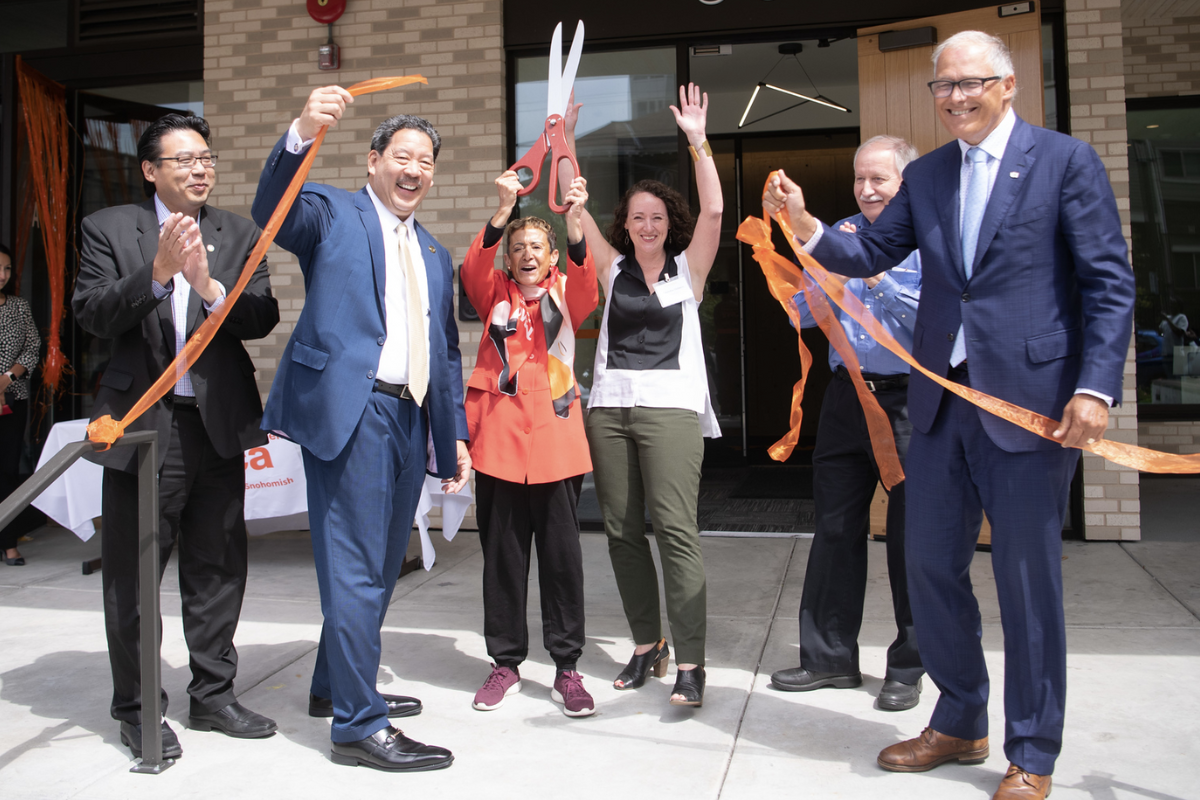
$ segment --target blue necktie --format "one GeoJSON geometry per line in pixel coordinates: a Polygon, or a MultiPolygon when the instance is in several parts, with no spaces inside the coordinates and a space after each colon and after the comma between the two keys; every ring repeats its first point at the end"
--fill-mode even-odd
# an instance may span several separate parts
{"type": "MultiPolygon", "coordinates": [[[[963,201],[962,229],[961,233],[963,262],[966,278],[971,279],[982,219],[987,204],[989,185],[989,176],[987,166],[989,155],[979,147],[972,147],[966,152],[966,157],[970,164],[967,186],[963,201]]],[[[960,325],[950,357],[951,366],[957,366],[967,358],[964,328],[960,325]]]]}

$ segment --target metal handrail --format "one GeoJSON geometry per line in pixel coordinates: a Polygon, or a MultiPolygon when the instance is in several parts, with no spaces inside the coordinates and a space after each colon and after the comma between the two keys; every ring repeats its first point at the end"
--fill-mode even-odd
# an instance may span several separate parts
{"type": "MultiPolygon", "coordinates": [[[[160,608],[159,588],[160,554],[158,543],[159,501],[157,482],[157,432],[151,430],[124,434],[112,447],[137,446],[139,550],[140,637],[141,663],[142,756],[130,772],[158,774],[174,764],[174,759],[162,759],[161,705],[160,608]]],[[[0,530],[6,526],[80,458],[96,448],[87,440],[65,446],[0,504],[0,530]]]]}

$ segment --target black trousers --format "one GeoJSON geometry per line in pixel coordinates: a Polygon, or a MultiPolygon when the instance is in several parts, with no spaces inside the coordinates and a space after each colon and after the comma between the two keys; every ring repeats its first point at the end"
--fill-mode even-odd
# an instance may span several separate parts
{"type": "Polygon", "coordinates": [[[484,565],[483,576],[484,632],[488,654],[497,665],[515,669],[528,655],[528,631],[526,616],[531,547],[536,542],[544,644],[559,670],[574,670],[584,644],[584,580],[577,511],[583,475],[545,484],[517,484],[476,472],[476,501],[484,565]]]}
{"type": "MultiPolygon", "coordinates": [[[[243,512],[245,479],[243,457],[222,458],[212,446],[196,408],[175,407],[171,431],[159,477],[161,577],[173,548],[178,544],[178,567],[184,634],[189,649],[192,680],[188,687],[191,713],[211,713],[235,701],[233,685],[238,659],[233,642],[243,600],[247,570],[247,538],[243,512]]],[[[105,468],[103,483],[102,568],[105,621],[113,683],[112,718],[137,724],[141,722],[137,475],[105,468]]],[[[167,709],[167,694],[162,692],[162,709],[167,709]]]]}
{"type": "MultiPolygon", "coordinates": [[[[853,673],[860,671],[858,640],[863,615],[868,563],[869,510],[879,478],[863,410],[851,383],[838,375],[828,386],[823,402],[813,460],[816,531],[809,557],[800,610],[800,664],[816,672],[853,673]]],[[[886,545],[888,569],[897,634],[887,653],[886,678],[914,685],[923,674],[909,601],[904,552],[905,514],[904,482],[889,492],[886,545]]],[[[890,421],[900,459],[904,463],[912,428],[907,415],[907,386],[879,390],[874,395],[890,421]]]]}
{"type": "MultiPolygon", "coordinates": [[[[0,500],[6,499],[23,483],[20,471],[20,459],[23,447],[28,414],[28,400],[16,400],[9,403],[12,413],[0,417],[0,500]]],[[[31,505],[23,511],[7,526],[0,530],[0,552],[17,547],[19,538],[44,523],[44,515],[31,505]]]]}

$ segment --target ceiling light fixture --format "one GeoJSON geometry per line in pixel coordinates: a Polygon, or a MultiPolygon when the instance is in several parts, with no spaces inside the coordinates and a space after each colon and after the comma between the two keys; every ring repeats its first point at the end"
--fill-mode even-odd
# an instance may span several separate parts
{"type": "Polygon", "coordinates": [[[781,43],[778,48],[781,58],[756,85],[737,127],[741,129],[748,124],[753,124],[807,103],[815,103],[841,112],[852,113],[850,109],[821,94],[804,68],[798,57],[803,48],[801,42],[781,43]],[[790,54],[800,67],[813,90],[814,96],[809,96],[765,82],[774,71],[790,54]],[[746,123],[746,119],[760,91],[764,88],[795,97],[800,98],[800,102],[746,123]]]}

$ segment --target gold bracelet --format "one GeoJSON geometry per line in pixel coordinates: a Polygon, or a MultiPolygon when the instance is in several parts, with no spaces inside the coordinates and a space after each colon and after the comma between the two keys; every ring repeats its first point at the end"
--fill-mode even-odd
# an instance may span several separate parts
{"type": "MultiPolygon", "coordinates": [[[[706,139],[702,144],[700,150],[707,156],[711,158],[713,154],[710,145],[706,139]]],[[[692,157],[694,162],[698,162],[701,158],[700,154],[695,147],[689,145],[688,149],[692,157]]]]}

